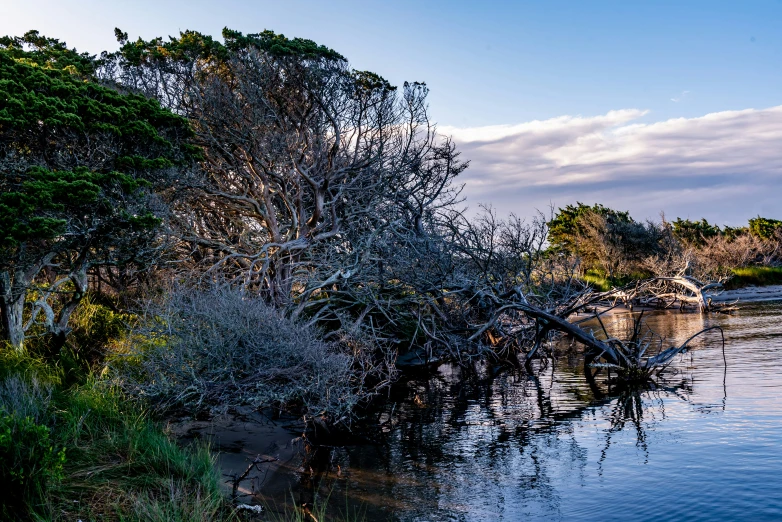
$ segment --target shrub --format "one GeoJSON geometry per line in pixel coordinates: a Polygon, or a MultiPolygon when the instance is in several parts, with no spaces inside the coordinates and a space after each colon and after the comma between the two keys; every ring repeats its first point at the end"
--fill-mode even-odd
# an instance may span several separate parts
{"type": "Polygon", "coordinates": [[[159,408],[185,407],[190,410],[224,411],[234,406],[247,405],[257,408],[272,406],[293,408],[298,413],[317,415],[327,412],[341,418],[369,393],[363,385],[367,370],[355,371],[364,350],[349,350],[350,343],[341,344],[322,341],[315,329],[287,318],[261,299],[236,290],[215,287],[207,290],[181,289],[172,291],[164,302],[151,305],[146,314],[147,319],[133,333],[131,353],[109,364],[116,372],[117,381],[129,394],[147,399],[159,408]]]}
{"type": "Polygon", "coordinates": [[[782,221],[774,219],[764,218],[759,216],[749,220],[749,230],[752,235],[764,240],[769,240],[779,236],[780,231],[782,231],[782,221]]]}
{"type": "Polygon", "coordinates": [[[39,503],[51,485],[62,479],[65,460],[65,449],[56,447],[53,440],[50,426],[52,419],[49,409],[51,394],[48,388],[41,386],[36,379],[26,380],[19,376],[10,376],[0,383],[0,486],[4,500],[0,512],[5,516],[13,515],[17,516],[29,506],[39,503]]]}

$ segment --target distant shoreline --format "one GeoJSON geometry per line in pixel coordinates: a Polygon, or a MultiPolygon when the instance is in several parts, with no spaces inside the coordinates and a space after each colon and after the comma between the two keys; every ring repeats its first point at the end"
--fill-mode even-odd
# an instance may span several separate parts
{"type": "MultiPolygon", "coordinates": [[[[715,295],[711,296],[714,302],[725,303],[729,303],[735,301],[737,305],[754,302],[760,302],[778,300],[782,300],[782,285],[778,285],[756,286],[751,285],[736,289],[725,290],[715,295]]],[[[604,316],[611,316],[617,314],[624,314],[644,311],[649,312],[661,309],[653,307],[636,305],[632,310],[628,308],[620,303],[617,307],[598,306],[598,310],[604,316]]],[[[583,320],[585,315],[589,315],[582,312],[574,315],[570,320],[583,320]]]]}
{"type": "Polygon", "coordinates": [[[721,302],[739,300],[739,302],[750,302],[776,300],[782,300],[782,285],[769,285],[767,286],[748,286],[736,289],[728,290],[722,292],[717,295],[713,296],[713,300],[721,302]]]}

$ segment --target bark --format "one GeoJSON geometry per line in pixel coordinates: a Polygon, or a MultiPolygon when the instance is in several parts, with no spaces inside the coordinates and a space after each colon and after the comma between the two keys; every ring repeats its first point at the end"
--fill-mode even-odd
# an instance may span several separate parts
{"type": "Polygon", "coordinates": [[[24,350],[24,331],[23,316],[25,292],[18,289],[11,281],[10,274],[6,271],[0,273],[0,321],[2,325],[0,331],[1,339],[8,342],[12,347],[19,351],[24,350]]]}
{"type": "Polygon", "coordinates": [[[687,276],[678,276],[676,277],[657,277],[639,286],[636,292],[640,294],[646,294],[650,296],[646,299],[661,300],[668,298],[679,301],[682,303],[695,303],[702,314],[715,310],[715,306],[712,302],[713,295],[706,291],[722,288],[722,284],[717,282],[708,283],[704,283],[694,278],[687,276]],[[653,286],[657,283],[666,283],[684,290],[671,292],[661,291],[653,286]]]}

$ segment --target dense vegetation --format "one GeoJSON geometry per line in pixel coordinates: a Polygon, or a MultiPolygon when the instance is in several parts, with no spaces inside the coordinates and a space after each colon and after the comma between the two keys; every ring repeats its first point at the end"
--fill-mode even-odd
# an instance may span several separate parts
{"type": "Polygon", "coordinates": [[[569,205],[548,218],[499,217],[489,206],[473,219],[460,210],[458,176],[467,166],[450,140],[438,134],[427,113],[427,86],[416,82],[397,88],[375,73],[353,70],[341,54],[305,39],[289,39],[269,31],[248,35],[225,29],[222,41],[190,30],[170,39],[134,40],[118,29],[119,51],[94,58],[35,32],[0,39],[0,337],[0,483],[10,492],[3,517],[29,512],[44,519],[113,517],[155,520],[208,520],[231,515],[220,495],[211,457],[205,448],[181,449],[162,432],[148,414],[209,414],[242,406],[288,412],[329,426],[348,425],[397,375],[400,364],[446,358],[461,362],[482,358],[515,363],[538,355],[541,344],[595,299],[594,286],[605,290],[642,278],[677,274],[707,280],[780,281],[782,221],[757,217],[740,229],[718,227],[705,221],[637,222],[628,214],[602,205],[569,205]]]}
{"type": "Polygon", "coordinates": [[[549,224],[550,251],[578,258],[583,279],[604,290],[650,276],[671,274],[681,270],[698,279],[731,281],[733,286],[744,284],[770,283],[776,279],[758,279],[760,273],[774,274],[776,267],[782,265],[782,222],[760,217],[750,219],[747,227],[720,227],[709,223],[706,219],[695,221],[678,218],[671,222],[666,221],[639,223],[626,212],[618,212],[598,204],[592,207],[579,203],[559,210],[549,224]],[[751,273],[757,274],[754,278],[746,278],[751,273]]]}

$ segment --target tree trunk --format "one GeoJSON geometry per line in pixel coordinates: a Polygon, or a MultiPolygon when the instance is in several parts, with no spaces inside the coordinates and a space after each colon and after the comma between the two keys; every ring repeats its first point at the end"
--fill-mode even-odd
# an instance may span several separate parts
{"type": "Polygon", "coordinates": [[[6,341],[18,351],[24,350],[24,332],[23,317],[25,292],[18,292],[14,295],[9,272],[0,272],[0,340],[6,341]]]}

